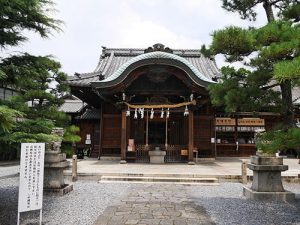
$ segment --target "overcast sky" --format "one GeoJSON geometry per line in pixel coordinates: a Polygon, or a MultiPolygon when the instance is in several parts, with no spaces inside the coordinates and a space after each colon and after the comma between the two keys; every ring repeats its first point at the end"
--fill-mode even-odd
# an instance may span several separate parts
{"type": "MultiPolygon", "coordinates": [[[[267,23],[263,15],[258,18],[257,22],[242,21],[237,14],[228,12],[221,8],[221,0],[71,0],[53,0],[57,3],[55,7],[58,11],[53,17],[63,20],[65,24],[62,27],[64,31],[60,33],[55,33],[48,39],[42,39],[36,34],[28,33],[29,41],[17,48],[2,50],[2,54],[4,53],[9,54],[15,51],[23,51],[38,55],[52,55],[62,63],[63,70],[72,76],[76,72],[90,72],[94,70],[101,54],[101,46],[119,48],[123,47],[134,48],[146,48],[156,43],[161,43],[171,48],[193,48],[200,49],[201,44],[208,44],[212,41],[210,34],[215,30],[231,25],[244,26],[257,26],[267,23]]],[[[219,59],[217,64],[221,64],[219,59]]]]}

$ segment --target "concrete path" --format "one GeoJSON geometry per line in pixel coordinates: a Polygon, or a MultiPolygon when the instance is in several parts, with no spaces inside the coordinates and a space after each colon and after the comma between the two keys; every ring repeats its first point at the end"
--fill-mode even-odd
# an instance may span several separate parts
{"type": "MultiPolygon", "coordinates": [[[[150,174],[166,174],[164,175],[173,174],[186,175],[211,176],[209,177],[217,176],[221,176],[225,177],[232,176],[237,176],[241,175],[241,164],[242,160],[249,160],[249,158],[217,158],[216,160],[206,161],[200,161],[195,165],[188,165],[185,163],[178,163],[174,164],[172,163],[159,165],[143,163],[134,163],[120,164],[119,161],[98,160],[89,158],[90,159],[79,160],[78,165],[78,171],[79,175],[105,175],[132,174],[136,175],[141,174],[145,175],[150,174]]],[[[300,168],[299,159],[290,159],[285,159],[283,163],[289,166],[289,170],[282,173],[283,176],[292,176],[297,177],[300,172],[300,168]]],[[[65,173],[71,175],[71,167],[65,173]]],[[[248,175],[252,175],[252,171],[248,170],[248,175]]]]}
{"type": "Polygon", "coordinates": [[[188,193],[185,186],[181,185],[166,185],[151,184],[141,187],[136,187],[130,190],[130,194],[122,199],[119,204],[107,207],[102,215],[101,214],[93,225],[130,225],[134,224],[145,225],[198,225],[202,224],[209,225],[213,223],[203,207],[194,204],[187,194],[188,193]]]}

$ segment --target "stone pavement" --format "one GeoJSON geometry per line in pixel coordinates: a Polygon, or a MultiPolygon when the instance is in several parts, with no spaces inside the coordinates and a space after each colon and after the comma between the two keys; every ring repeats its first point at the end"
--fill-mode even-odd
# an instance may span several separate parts
{"type": "MultiPolygon", "coordinates": [[[[198,176],[218,177],[222,178],[223,177],[227,178],[241,175],[241,163],[243,159],[249,161],[249,157],[247,158],[233,157],[227,157],[225,158],[217,158],[216,160],[204,161],[200,161],[195,165],[189,165],[186,163],[153,164],[143,163],[134,163],[120,164],[118,160],[99,160],[92,158],[81,160],[78,161],[78,172],[79,176],[92,176],[128,174],[145,175],[175,174],[193,176],[193,175],[198,176]]],[[[289,170],[282,172],[283,177],[290,176],[298,177],[298,174],[300,174],[300,168],[299,159],[294,159],[287,158],[283,159],[284,164],[289,165],[289,170]]],[[[67,176],[71,174],[71,168],[64,172],[67,176]]],[[[247,170],[248,175],[252,175],[252,171],[247,170]]]]}
{"type": "Polygon", "coordinates": [[[134,224],[145,225],[198,225],[203,224],[207,225],[214,224],[203,207],[194,204],[192,200],[187,193],[186,186],[182,185],[168,184],[147,184],[149,185],[137,186],[130,190],[130,194],[122,199],[117,205],[107,207],[102,215],[101,214],[93,225],[130,225],[134,224]]]}

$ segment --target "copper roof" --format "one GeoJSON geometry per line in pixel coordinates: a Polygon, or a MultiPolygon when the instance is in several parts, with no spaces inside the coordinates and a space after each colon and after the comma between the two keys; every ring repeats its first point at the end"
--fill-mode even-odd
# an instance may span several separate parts
{"type": "MultiPolygon", "coordinates": [[[[76,74],[73,76],[68,78],[68,83],[72,86],[90,86],[91,83],[96,82],[107,79],[110,80],[109,77],[118,75],[118,70],[124,65],[134,58],[143,55],[149,54],[150,53],[145,53],[145,49],[129,48],[107,48],[103,47],[101,55],[97,66],[94,72],[88,73],[76,74]]],[[[203,56],[198,49],[175,49],[171,52],[160,55],[167,55],[175,59],[185,61],[194,68],[196,69],[192,71],[202,75],[197,76],[201,79],[212,81],[212,78],[216,77],[220,77],[220,73],[218,69],[214,60],[203,56]]]]}

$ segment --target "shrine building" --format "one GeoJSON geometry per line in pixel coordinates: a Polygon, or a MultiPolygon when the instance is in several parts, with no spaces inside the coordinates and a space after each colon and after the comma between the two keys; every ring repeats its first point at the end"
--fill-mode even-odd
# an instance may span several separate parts
{"type": "Polygon", "coordinates": [[[120,157],[121,161],[149,162],[149,152],[156,148],[167,152],[164,158],[165,163],[174,162],[192,162],[198,158],[213,158],[217,156],[248,156],[255,153],[254,134],[255,130],[271,128],[278,117],[270,113],[262,113],[256,116],[249,113],[241,113],[228,116],[218,109],[212,107],[207,87],[214,84],[221,75],[214,60],[203,56],[198,49],[171,49],[161,44],[155,44],[154,46],[144,49],[107,48],[103,47],[99,62],[94,72],[77,74],[68,79],[72,94],[87,104],[88,108],[81,116],[77,116],[76,122],[80,128],[81,142],[77,144],[77,148],[91,148],[91,157],[120,157]]]}

